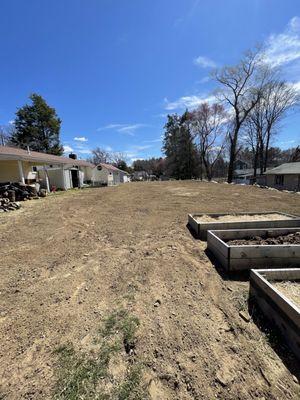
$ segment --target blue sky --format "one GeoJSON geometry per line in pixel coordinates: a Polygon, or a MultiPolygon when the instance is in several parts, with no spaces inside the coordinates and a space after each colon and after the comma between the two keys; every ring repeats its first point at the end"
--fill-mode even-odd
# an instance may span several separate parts
{"type": "MultiPolygon", "coordinates": [[[[16,108],[26,104],[29,93],[36,92],[44,96],[48,103],[56,109],[63,122],[61,138],[66,150],[72,149],[82,158],[88,156],[91,148],[99,146],[112,150],[126,152],[130,160],[161,155],[161,137],[167,113],[180,112],[187,106],[194,107],[203,99],[208,98],[216,84],[209,79],[211,68],[237,62],[242,52],[260,42],[266,44],[271,62],[282,65],[286,78],[300,87],[300,5],[299,0],[128,0],[7,0],[0,3],[0,49],[1,53],[0,72],[0,126],[13,120],[16,108]]],[[[285,120],[274,143],[284,148],[300,144],[300,114],[295,114],[285,120]]]]}

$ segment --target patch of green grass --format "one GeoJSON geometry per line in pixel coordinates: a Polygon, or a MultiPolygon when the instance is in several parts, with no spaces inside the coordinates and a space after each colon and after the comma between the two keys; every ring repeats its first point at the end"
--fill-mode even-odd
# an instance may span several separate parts
{"type": "Polygon", "coordinates": [[[103,328],[100,331],[101,336],[96,342],[99,346],[99,350],[93,353],[76,352],[72,344],[67,344],[56,349],[54,352],[58,359],[57,382],[54,398],[56,400],[127,400],[125,399],[140,400],[147,398],[140,386],[142,366],[138,365],[132,364],[134,360],[131,359],[128,371],[123,381],[118,384],[110,393],[101,389],[101,383],[106,379],[110,380],[112,377],[109,373],[109,365],[111,357],[122,350],[121,340],[127,353],[134,347],[135,341],[135,337],[139,324],[138,318],[129,314],[126,310],[119,310],[114,312],[106,318],[103,328]]]}
{"type": "Polygon", "coordinates": [[[117,400],[140,400],[147,399],[147,396],[141,388],[140,384],[142,375],[142,369],[141,365],[135,365],[130,368],[123,383],[118,387],[112,397],[117,400]]]}
{"type": "Polygon", "coordinates": [[[135,338],[136,332],[138,328],[140,323],[138,318],[129,314],[126,310],[118,310],[110,315],[106,320],[104,327],[101,331],[102,337],[107,337],[117,332],[120,332],[122,336],[124,345],[127,352],[134,347],[135,338]]]}
{"type": "MultiPolygon", "coordinates": [[[[100,380],[108,376],[108,365],[112,354],[119,350],[119,347],[113,345],[103,344],[97,354],[93,356],[90,354],[76,352],[71,344],[58,348],[55,352],[58,356],[59,368],[57,389],[54,398],[56,400],[68,400],[91,399],[95,399],[94,395],[95,395],[99,381],[100,380]]],[[[109,398],[104,394],[100,398],[98,393],[98,398],[103,400],[109,398]]]]}

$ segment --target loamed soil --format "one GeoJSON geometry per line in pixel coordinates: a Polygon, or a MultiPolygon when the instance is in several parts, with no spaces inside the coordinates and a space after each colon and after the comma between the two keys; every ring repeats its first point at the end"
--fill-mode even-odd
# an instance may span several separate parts
{"type": "Polygon", "coordinates": [[[248,281],[240,279],[230,279],[215,267],[205,251],[206,243],[195,239],[186,226],[188,213],[206,213],[278,211],[294,214],[300,213],[300,195],[251,187],[190,181],[132,183],[116,187],[78,190],[50,196],[45,199],[23,203],[21,210],[0,215],[0,336],[0,399],[52,399],[56,388],[58,363],[55,350],[69,342],[78,351],[89,351],[93,346],[93,339],[109,315],[121,307],[139,320],[133,357],[125,352],[119,355],[112,371],[112,378],[117,380],[128,357],[142,365],[142,382],[144,397],[157,400],[198,399],[260,399],[271,400],[300,398],[299,365],[285,347],[274,343],[272,334],[268,335],[253,322],[241,317],[240,312],[247,313],[248,281]]]}

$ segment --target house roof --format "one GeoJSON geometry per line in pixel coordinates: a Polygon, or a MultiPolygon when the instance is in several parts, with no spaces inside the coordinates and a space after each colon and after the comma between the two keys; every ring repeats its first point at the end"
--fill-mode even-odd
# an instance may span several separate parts
{"type": "Polygon", "coordinates": [[[80,166],[85,166],[89,167],[94,168],[94,165],[84,160],[72,159],[68,157],[57,156],[55,155],[38,152],[29,150],[25,150],[18,148],[6,146],[0,146],[0,160],[13,160],[28,161],[36,163],[47,164],[70,164],[80,166]]]}
{"type": "Polygon", "coordinates": [[[250,169],[236,169],[234,172],[234,176],[239,177],[239,176],[241,177],[243,176],[254,175],[254,169],[252,168],[250,169]]]}
{"type": "Polygon", "coordinates": [[[264,173],[267,175],[273,175],[292,174],[300,174],[300,162],[292,162],[288,163],[285,163],[279,166],[269,170],[264,173]]]}
{"type": "Polygon", "coordinates": [[[126,171],[118,169],[118,168],[110,164],[104,163],[102,163],[98,164],[105,168],[109,170],[115,171],[117,172],[121,172],[127,174],[129,174],[126,171]]]}

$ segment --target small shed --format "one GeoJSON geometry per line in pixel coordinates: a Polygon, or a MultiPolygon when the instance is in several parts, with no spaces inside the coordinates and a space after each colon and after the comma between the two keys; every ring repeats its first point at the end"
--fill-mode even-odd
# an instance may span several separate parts
{"type": "Polygon", "coordinates": [[[120,170],[114,166],[110,164],[102,163],[100,163],[93,169],[92,174],[92,182],[94,186],[98,186],[105,185],[110,186],[117,185],[122,182],[121,181],[121,172],[125,172],[120,170]]]}
{"type": "Polygon", "coordinates": [[[282,190],[296,191],[300,191],[300,162],[289,162],[291,163],[286,163],[274,168],[269,170],[265,172],[266,180],[266,184],[267,186],[282,190]]]}

